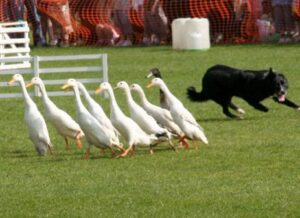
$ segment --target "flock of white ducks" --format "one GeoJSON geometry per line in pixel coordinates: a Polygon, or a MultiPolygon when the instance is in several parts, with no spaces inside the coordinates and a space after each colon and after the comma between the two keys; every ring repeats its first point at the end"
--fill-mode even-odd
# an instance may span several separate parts
{"type": "Polygon", "coordinates": [[[93,115],[91,115],[84,105],[81,100],[80,94],[77,81],[74,79],[69,79],[66,83],[61,89],[68,90],[68,88],[72,88],[74,93],[76,102],[77,118],[78,122],[82,129],[85,135],[88,145],[86,152],[86,159],[89,159],[91,146],[93,145],[101,149],[109,148],[114,154],[113,148],[111,147],[115,146],[123,152],[124,151],[123,147],[119,144],[119,140],[115,140],[111,133],[112,130],[106,128],[101,124],[97,120],[93,115]]]}
{"type": "Polygon", "coordinates": [[[65,145],[66,149],[70,149],[69,148],[68,138],[71,138],[76,139],[76,143],[78,148],[82,147],[81,139],[84,135],[84,134],[79,125],[71,116],[64,111],[57,107],[49,98],[47,94],[45,86],[43,82],[40,78],[36,77],[33,77],[31,81],[26,85],[27,88],[32,86],[34,85],[38,86],[39,90],[40,90],[44,107],[45,115],[46,119],[54,126],[58,133],[59,134],[65,139],[65,145]]]}
{"type": "Polygon", "coordinates": [[[139,105],[135,102],[131,94],[131,92],[128,84],[124,81],[120,81],[119,83],[118,81],[116,88],[118,88],[122,90],[125,94],[130,114],[131,118],[141,127],[144,132],[150,135],[152,134],[156,135],[159,139],[163,141],[167,140],[172,148],[175,150],[175,148],[171,140],[171,133],[166,129],[159,125],[155,119],[149,114],[139,105]]]}
{"type": "Polygon", "coordinates": [[[149,148],[150,154],[153,154],[153,147],[162,142],[168,142],[175,151],[172,141],[173,137],[178,138],[188,148],[187,139],[192,140],[194,145],[199,140],[208,145],[208,141],[201,126],[196,121],[192,115],[174,95],[170,91],[161,78],[154,78],[147,87],[158,86],[163,94],[165,100],[168,104],[169,110],[150,103],[147,99],[143,90],[137,83],[130,86],[124,81],[119,82],[116,87],[124,92],[130,113],[130,117],[126,116],[117,103],[112,86],[107,82],[102,82],[96,92],[97,93],[107,92],[110,103],[110,117],[108,118],[101,106],[90,95],[83,84],[73,79],[69,79],[61,89],[67,90],[72,89],[75,97],[77,117],[77,122],[68,114],[56,106],[49,98],[43,81],[39,78],[35,76],[26,86],[23,77],[19,74],[15,74],[9,84],[11,85],[18,82],[22,89],[25,105],[25,120],[28,127],[29,136],[39,155],[45,155],[52,146],[46,124],[36,105],[30,97],[25,87],[36,85],[40,88],[43,103],[45,116],[50,123],[54,126],[59,134],[65,138],[66,148],[69,148],[68,138],[72,138],[76,140],[77,147],[81,148],[81,139],[85,137],[88,145],[86,151],[85,159],[89,159],[91,146],[94,145],[102,150],[109,149],[115,154],[113,147],[116,147],[121,153],[116,157],[124,157],[133,152],[137,146],[145,146],[149,148]],[[130,92],[137,92],[141,100],[141,106],[135,102],[130,92]],[[122,135],[127,144],[127,149],[125,150],[119,139],[122,135]],[[84,98],[88,108],[85,107],[81,99],[80,92],[84,98]]]}
{"type": "Polygon", "coordinates": [[[135,146],[141,145],[144,146],[149,146],[151,155],[153,154],[152,145],[158,141],[158,138],[154,135],[150,135],[144,132],[138,124],[132,119],[124,114],[120,108],[116,100],[113,90],[111,86],[108,82],[102,82],[96,92],[96,93],[100,93],[106,91],[108,94],[110,101],[110,118],[112,123],[125,139],[128,145],[128,147],[126,151],[119,155],[121,157],[127,156],[130,151],[134,151],[135,146]]]}
{"type": "Polygon", "coordinates": [[[165,128],[173,134],[177,135],[179,137],[183,135],[183,133],[179,127],[174,121],[169,110],[166,109],[155,105],[149,102],[141,86],[137,84],[133,84],[130,86],[130,90],[137,93],[139,96],[141,100],[141,104],[145,111],[151,116],[155,119],[158,124],[165,128]]]}

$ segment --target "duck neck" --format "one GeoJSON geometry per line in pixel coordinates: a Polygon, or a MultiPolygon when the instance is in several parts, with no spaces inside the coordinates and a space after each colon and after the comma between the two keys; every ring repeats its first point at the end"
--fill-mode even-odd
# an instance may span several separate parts
{"type": "Polygon", "coordinates": [[[25,85],[25,82],[24,81],[20,81],[19,83],[21,87],[23,96],[24,98],[24,102],[25,100],[26,105],[32,105],[30,104],[34,103],[30,96],[29,95],[25,85]]]}
{"type": "Polygon", "coordinates": [[[140,97],[142,105],[144,106],[150,103],[149,102],[147,99],[143,90],[139,90],[141,91],[138,91],[138,93],[140,97]]]}
{"type": "Polygon", "coordinates": [[[40,89],[43,102],[46,107],[48,105],[46,104],[50,104],[53,102],[51,101],[50,100],[47,94],[46,89],[44,84],[38,84],[39,89],[40,89]]]}
{"type": "Polygon", "coordinates": [[[82,111],[84,107],[84,106],[81,100],[79,91],[78,87],[74,86],[73,89],[76,101],[77,112],[78,111],[82,111]]]}
{"type": "Polygon", "coordinates": [[[79,86],[80,91],[86,100],[86,101],[89,106],[90,108],[93,101],[92,97],[90,95],[85,87],[81,86],[80,88],[79,86]]]}
{"type": "Polygon", "coordinates": [[[118,112],[116,111],[121,111],[116,101],[115,96],[112,89],[108,89],[107,91],[109,95],[110,103],[111,116],[113,116],[118,112]]]}
{"type": "Polygon", "coordinates": [[[135,103],[133,99],[129,89],[124,89],[124,94],[125,92],[127,102],[129,106],[135,103]]]}
{"type": "Polygon", "coordinates": [[[165,95],[172,98],[172,95],[168,88],[165,84],[160,84],[160,89],[164,94],[165,95]]]}

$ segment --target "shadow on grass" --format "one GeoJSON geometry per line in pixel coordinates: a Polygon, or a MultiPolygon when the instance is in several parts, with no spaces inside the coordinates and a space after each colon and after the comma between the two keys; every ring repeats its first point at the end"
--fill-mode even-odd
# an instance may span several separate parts
{"type": "Polygon", "coordinates": [[[26,159],[34,161],[42,161],[40,160],[47,161],[61,161],[75,159],[80,155],[84,155],[83,153],[75,152],[66,153],[68,152],[59,152],[53,151],[53,154],[51,154],[47,153],[45,156],[41,156],[36,153],[35,151],[25,150],[18,150],[20,149],[16,150],[7,151],[1,155],[5,159],[26,159]]]}
{"type": "Polygon", "coordinates": [[[219,117],[217,118],[205,118],[197,119],[197,122],[229,122],[227,121],[233,122],[237,122],[246,121],[257,120],[261,118],[262,117],[252,117],[236,118],[219,117]]]}
{"type": "MultiPolygon", "coordinates": [[[[85,151],[81,150],[60,150],[56,151],[54,150],[52,154],[48,154],[44,156],[39,156],[36,152],[28,150],[23,150],[17,149],[19,150],[15,150],[7,151],[2,157],[6,159],[21,159],[32,162],[61,162],[79,160],[77,161],[85,160],[85,151]]],[[[170,153],[175,155],[188,150],[193,150],[193,148],[187,149],[175,145],[177,152],[176,152],[167,144],[162,144],[154,147],[153,146],[154,154],[150,155],[149,148],[141,146],[137,147],[134,154],[130,154],[123,158],[133,158],[142,156],[153,156],[157,155],[161,153],[170,153]]],[[[114,158],[120,154],[119,150],[114,152],[116,152],[115,156],[112,156],[110,150],[106,150],[105,153],[101,153],[101,150],[95,148],[91,151],[90,160],[99,160],[103,159],[107,160],[111,159],[114,160],[119,160],[114,158]]],[[[122,157],[118,159],[123,159],[122,157]]]]}

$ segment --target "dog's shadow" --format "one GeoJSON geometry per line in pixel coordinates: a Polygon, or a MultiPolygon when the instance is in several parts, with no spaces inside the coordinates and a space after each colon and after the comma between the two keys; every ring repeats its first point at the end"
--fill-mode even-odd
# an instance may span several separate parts
{"type": "Polygon", "coordinates": [[[197,122],[225,122],[239,122],[244,121],[257,120],[257,118],[255,117],[238,118],[233,118],[221,117],[223,118],[219,117],[218,118],[214,117],[216,118],[203,118],[197,119],[197,122]]]}

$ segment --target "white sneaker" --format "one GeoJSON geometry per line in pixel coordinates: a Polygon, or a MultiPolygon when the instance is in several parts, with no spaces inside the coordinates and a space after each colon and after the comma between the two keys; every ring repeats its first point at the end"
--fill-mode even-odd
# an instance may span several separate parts
{"type": "Polygon", "coordinates": [[[120,45],[126,47],[127,46],[131,46],[132,44],[132,42],[130,40],[126,40],[120,45]]]}
{"type": "Polygon", "coordinates": [[[143,38],[143,42],[142,40],[143,45],[148,46],[152,43],[151,42],[149,38],[143,38]]]}
{"type": "Polygon", "coordinates": [[[124,40],[120,40],[119,42],[114,45],[118,46],[122,46],[122,45],[125,41],[124,40]]]}

